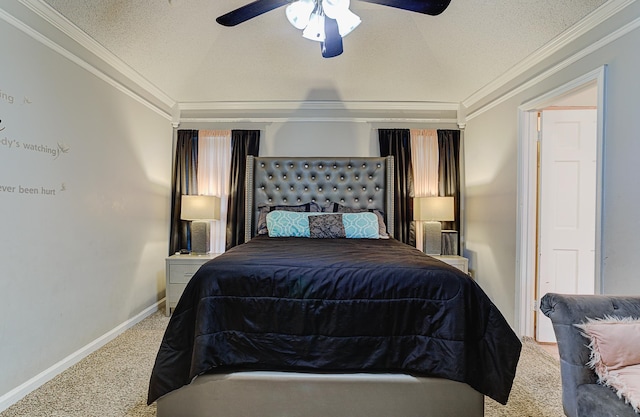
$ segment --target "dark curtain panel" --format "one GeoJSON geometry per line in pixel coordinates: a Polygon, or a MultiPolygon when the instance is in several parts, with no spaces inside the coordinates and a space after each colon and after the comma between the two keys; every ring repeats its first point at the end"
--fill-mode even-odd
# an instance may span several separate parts
{"type": "MultiPolygon", "coordinates": [[[[451,222],[442,222],[442,228],[453,230],[460,232],[460,184],[459,165],[460,143],[460,130],[438,130],[439,164],[439,196],[454,196],[455,221],[451,222]]],[[[459,245],[460,243],[458,238],[458,253],[461,253],[459,245]]]]}
{"type": "Polygon", "coordinates": [[[380,153],[381,157],[393,156],[395,161],[395,217],[394,221],[395,233],[394,238],[415,247],[415,224],[413,221],[413,198],[414,194],[412,172],[410,138],[410,129],[378,129],[380,153]]]}
{"type": "Polygon", "coordinates": [[[181,199],[182,195],[197,194],[197,164],[198,134],[198,130],[178,130],[177,137],[176,151],[172,181],[171,222],[170,229],[169,256],[182,249],[190,249],[190,233],[189,222],[180,220],[181,206],[181,199]]]}
{"type": "Polygon", "coordinates": [[[232,130],[231,139],[232,152],[230,180],[230,193],[228,201],[228,207],[226,237],[226,250],[244,242],[245,230],[245,190],[246,168],[246,159],[248,155],[258,156],[259,148],[260,130],[232,130]]]}

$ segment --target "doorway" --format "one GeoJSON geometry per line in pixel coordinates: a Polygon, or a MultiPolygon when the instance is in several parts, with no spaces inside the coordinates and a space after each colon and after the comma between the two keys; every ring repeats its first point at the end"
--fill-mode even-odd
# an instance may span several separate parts
{"type": "Polygon", "coordinates": [[[523,105],[519,109],[520,125],[518,155],[518,196],[516,314],[517,333],[544,342],[555,342],[550,322],[538,309],[539,300],[546,292],[583,293],[601,293],[600,261],[602,157],[604,86],[605,66],[594,71],[523,105]],[[576,137],[577,131],[590,129],[592,143],[585,146],[593,152],[592,176],[582,175],[589,162],[576,162],[574,155],[565,154],[569,150],[576,150],[586,143],[588,139],[576,137]],[[577,210],[585,208],[579,199],[584,196],[594,204],[578,214],[577,210]],[[581,217],[579,231],[574,233],[566,232],[576,229],[577,215],[581,217]],[[589,188],[577,191],[581,183],[589,188]],[[593,245],[582,246],[585,240],[593,245]]]}
{"type": "MultiPolygon", "coordinates": [[[[595,225],[597,133],[597,91],[594,85],[575,96],[567,97],[574,105],[555,104],[538,113],[540,122],[538,165],[538,251],[536,299],[549,292],[572,294],[595,294],[595,225]]],[[[552,322],[538,310],[534,318],[535,338],[538,342],[556,343],[552,322]]]]}

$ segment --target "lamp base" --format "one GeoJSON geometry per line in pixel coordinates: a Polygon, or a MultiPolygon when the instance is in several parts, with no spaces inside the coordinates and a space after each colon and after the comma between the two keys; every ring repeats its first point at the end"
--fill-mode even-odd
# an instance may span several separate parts
{"type": "Polygon", "coordinates": [[[191,226],[191,250],[193,254],[206,254],[210,252],[210,221],[192,221],[191,226]]]}
{"type": "Polygon", "coordinates": [[[423,253],[430,255],[440,255],[442,246],[441,245],[441,222],[437,221],[424,221],[423,224],[423,253]]]}

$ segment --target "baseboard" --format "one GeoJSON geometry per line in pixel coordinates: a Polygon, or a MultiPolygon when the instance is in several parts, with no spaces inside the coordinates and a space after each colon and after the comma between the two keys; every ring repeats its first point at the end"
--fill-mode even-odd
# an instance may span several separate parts
{"type": "Polygon", "coordinates": [[[165,298],[148,307],[138,314],[78,350],[52,366],[0,397],[0,412],[5,410],[50,380],[86,357],[90,354],[99,349],[118,336],[144,319],[162,308],[165,302],[165,298]]]}

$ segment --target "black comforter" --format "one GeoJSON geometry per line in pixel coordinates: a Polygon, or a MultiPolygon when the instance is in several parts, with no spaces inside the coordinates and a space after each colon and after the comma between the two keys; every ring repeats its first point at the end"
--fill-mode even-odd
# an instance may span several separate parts
{"type": "Polygon", "coordinates": [[[274,238],[258,237],[206,263],[191,279],[171,318],[156,359],[150,380],[148,403],[191,382],[193,378],[204,373],[243,370],[281,370],[351,372],[390,372],[441,377],[468,383],[471,387],[503,404],[507,402],[522,345],[501,314],[478,285],[464,273],[396,240],[274,238]]]}

